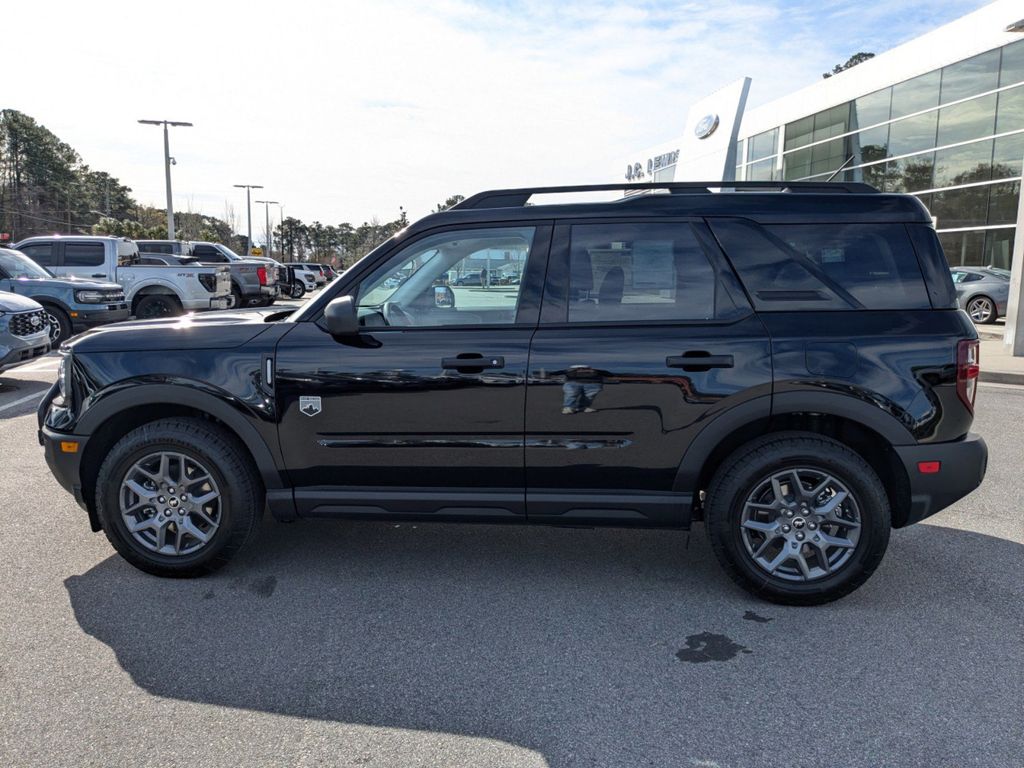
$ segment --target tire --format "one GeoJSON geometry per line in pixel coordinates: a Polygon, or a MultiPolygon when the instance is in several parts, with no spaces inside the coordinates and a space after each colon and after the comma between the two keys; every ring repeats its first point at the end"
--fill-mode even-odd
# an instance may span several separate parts
{"type": "Polygon", "coordinates": [[[807,433],[791,432],[766,435],[737,450],[722,464],[709,486],[705,511],[705,526],[716,556],[730,577],[753,595],[774,602],[792,605],[816,605],[839,599],[860,587],[878,566],[886,550],[891,528],[890,508],[886,492],[877,474],[860,455],[831,438],[807,433]],[[793,480],[780,480],[777,487],[772,482],[773,476],[784,474],[793,480]],[[841,490],[849,494],[839,503],[834,503],[841,490]],[[802,493],[794,493],[797,478],[801,481],[802,493]],[[822,515],[831,505],[838,511],[822,515]],[[820,491],[826,478],[833,483],[820,491]],[[813,499],[808,493],[812,487],[817,493],[813,499]],[[784,492],[781,504],[778,500],[778,491],[784,492]],[[821,540],[838,542],[835,547],[821,540]],[[808,503],[801,508],[801,497],[808,503]]]}
{"type": "Polygon", "coordinates": [[[233,303],[231,309],[239,309],[244,306],[241,291],[236,285],[232,284],[231,291],[231,295],[233,298],[233,303]]]}
{"type": "Polygon", "coordinates": [[[168,294],[150,294],[142,297],[136,305],[134,314],[137,319],[152,319],[178,316],[183,314],[183,309],[176,296],[168,294]]]}
{"type": "Polygon", "coordinates": [[[51,305],[43,305],[48,316],[51,330],[50,336],[51,348],[56,349],[65,341],[73,335],[73,327],[70,318],[66,312],[59,308],[51,305]]]}
{"type": "Polygon", "coordinates": [[[164,577],[194,577],[213,572],[231,560],[251,538],[263,513],[264,497],[262,486],[246,449],[233,435],[200,419],[171,418],[142,425],[120,439],[106,457],[97,475],[95,500],[97,513],[107,538],[122,557],[141,571],[164,577]],[[132,491],[127,484],[132,479],[137,485],[160,465],[159,456],[168,454],[185,457],[179,465],[171,457],[166,475],[180,484],[183,473],[189,472],[201,482],[171,490],[178,494],[172,497],[164,483],[152,482],[145,497],[132,491]],[[202,517],[193,499],[208,495],[211,489],[220,495],[202,507],[202,517]],[[144,524],[152,521],[155,525],[130,529],[128,520],[144,524]],[[204,541],[189,533],[190,529],[210,538],[204,541]],[[170,516],[161,516],[159,508],[165,504],[170,516]],[[132,506],[143,508],[133,515],[132,506]],[[129,509],[122,514],[122,501],[129,509]],[[154,496],[162,491],[167,495],[154,496]]]}
{"type": "Polygon", "coordinates": [[[305,288],[300,282],[296,281],[292,285],[290,289],[290,297],[294,299],[299,299],[303,297],[306,292],[305,288]]]}
{"type": "Polygon", "coordinates": [[[996,322],[997,318],[997,310],[995,301],[989,297],[984,295],[980,295],[971,298],[968,302],[965,309],[970,316],[973,322],[977,324],[991,324],[996,322]]]}

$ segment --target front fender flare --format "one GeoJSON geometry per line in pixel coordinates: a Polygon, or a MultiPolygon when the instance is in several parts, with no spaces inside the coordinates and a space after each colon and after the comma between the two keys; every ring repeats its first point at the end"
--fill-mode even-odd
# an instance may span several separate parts
{"type": "Polygon", "coordinates": [[[99,397],[82,415],[75,428],[76,434],[91,435],[111,418],[128,409],[149,405],[175,404],[192,408],[216,418],[233,431],[249,450],[267,489],[282,489],[287,487],[280,470],[279,457],[251,422],[255,417],[248,405],[230,394],[197,382],[188,382],[188,385],[164,383],[150,383],[134,381],[121,388],[99,397]]]}

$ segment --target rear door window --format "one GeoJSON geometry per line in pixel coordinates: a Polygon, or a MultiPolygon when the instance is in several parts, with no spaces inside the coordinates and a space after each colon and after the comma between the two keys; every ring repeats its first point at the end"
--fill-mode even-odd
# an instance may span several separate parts
{"type": "Polygon", "coordinates": [[[105,251],[103,242],[77,243],[69,242],[64,245],[64,266],[68,267],[89,266],[102,266],[105,261],[105,251]]]}
{"type": "Polygon", "coordinates": [[[723,307],[731,311],[735,308],[730,299],[719,288],[714,270],[688,223],[603,223],[571,226],[568,304],[568,323],[589,323],[663,321],[698,321],[715,319],[723,307]]]}
{"type": "Polygon", "coordinates": [[[825,224],[794,224],[761,226],[745,220],[711,220],[711,225],[738,272],[759,311],[872,309],[876,310],[927,309],[931,306],[917,257],[905,227],[900,224],[833,223],[825,224]]]}

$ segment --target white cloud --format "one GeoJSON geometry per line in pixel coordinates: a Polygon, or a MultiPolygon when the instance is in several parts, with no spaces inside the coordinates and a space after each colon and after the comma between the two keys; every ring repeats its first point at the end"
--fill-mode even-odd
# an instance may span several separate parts
{"type": "Polygon", "coordinates": [[[244,195],[233,183],[263,183],[266,195],[286,203],[286,214],[333,223],[395,217],[401,204],[415,217],[452,193],[468,194],[486,187],[612,180],[614,159],[678,133],[690,102],[741,75],[754,77],[754,103],[804,86],[856,50],[881,50],[979,6],[976,0],[951,0],[939,12],[922,0],[894,4],[825,2],[746,1],[729,3],[685,2],[430,2],[253,2],[241,5],[189,0],[171,5],[127,2],[21,4],[7,11],[8,28],[22,31],[5,39],[5,105],[29,113],[75,147],[91,165],[120,177],[145,202],[163,204],[160,131],[135,124],[138,118],[190,119],[196,127],[173,130],[175,205],[220,215],[227,197],[244,213],[244,195]]]}

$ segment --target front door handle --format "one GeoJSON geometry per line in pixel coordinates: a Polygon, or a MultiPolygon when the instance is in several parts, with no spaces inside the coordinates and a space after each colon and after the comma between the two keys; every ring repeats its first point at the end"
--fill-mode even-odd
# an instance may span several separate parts
{"type": "Polygon", "coordinates": [[[712,368],[729,368],[734,367],[734,359],[732,355],[712,355],[704,351],[688,351],[682,355],[676,356],[667,356],[666,361],[666,366],[672,368],[681,368],[686,371],[698,372],[710,370],[712,368]]]}
{"type": "Polygon", "coordinates": [[[442,359],[441,364],[443,369],[452,369],[460,371],[469,371],[478,372],[487,369],[504,369],[505,361],[503,356],[485,356],[478,353],[464,353],[454,357],[447,357],[442,359]]]}
{"type": "Polygon", "coordinates": [[[106,278],[106,274],[104,273],[96,273],[92,275],[91,276],[91,277],[96,278],[106,278]]]}

